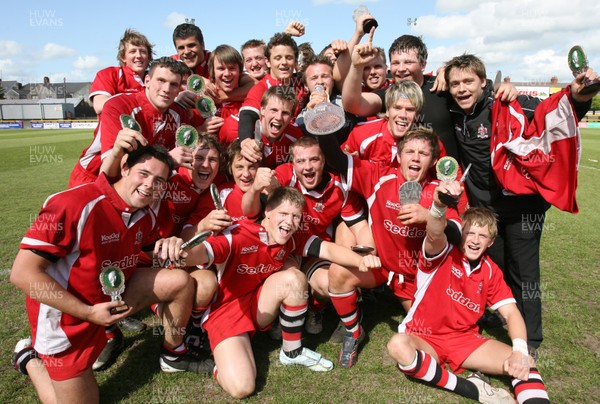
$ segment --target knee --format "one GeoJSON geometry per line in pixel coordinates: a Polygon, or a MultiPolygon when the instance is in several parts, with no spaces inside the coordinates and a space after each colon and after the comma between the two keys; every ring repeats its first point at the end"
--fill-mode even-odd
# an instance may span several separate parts
{"type": "Polygon", "coordinates": [[[309,283],[314,294],[318,295],[320,297],[324,298],[328,297],[329,282],[328,277],[328,267],[323,267],[316,270],[311,277],[309,283]]]}
{"type": "Polygon", "coordinates": [[[221,383],[222,386],[227,393],[232,397],[236,399],[242,399],[252,395],[255,390],[255,382],[254,378],[246,377],[237,377],[232,380],[230,380],[226,383],[221,383]]]}
{"type": "Polygon", "coordinates": [[[165,291],[165,295],[173,297],[183,294],[185,295],[189,295],[193,294],[194,288],[194,283],[192,279],[188,273],[182,270],[176,269],[168,270],[169,272],[164,280],[160,286],[165,291]]]}
{"type": "Polygon", "coordinates": [[[212,271],[204,270],[192,272],[191,277],[195,280],[196,296],[196,305],[200,305],[202,306],[208,304],[211,300],[218,287],[218,283],[215,275],[212,271]]]}
{"type": "Polygon", "coordinates": [[[328,284],[333,285],[338,287],[343,285],[346,286],[353,286],[351,280],[351,272],[346,268],[342,266],[332,263],[327,271],[328,275],[328,284]]]}
{"type": "Polygon", "coordinates": [[[387,345],[387,349],[389,354],[394,360],[402,365],[408,365],[414,360],[415,354],[416,349],[410,343],[409,337],[404,334],[395,334],[389,341],[387,345]]]}

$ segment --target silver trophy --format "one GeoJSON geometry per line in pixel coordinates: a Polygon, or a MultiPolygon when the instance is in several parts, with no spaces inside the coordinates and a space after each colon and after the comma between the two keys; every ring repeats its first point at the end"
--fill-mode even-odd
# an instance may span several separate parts
{"type": "MultiPolygon", "coordinates": [[[[102,291],[105,295],[109,295],[111,297],[111,301],[121,301],[121,295],[125,289],[125,277],[121,269],[115,266],[109,266],[101,270],[99,277],[99,280],[102,287],[102,291]]],[[[127,311],[130,307],[126,304],[124,304],[110,309],[111,314],[119,314],[127,311]]]]}
{"type": "MultiPolygon", "coordinates": [[[[368,18],[370,19],[366,19],[363,23],[363,32],[368,35],[373,27],[378,27],[378,24],[376,20],[372,18],[368,18]]],[[[361,15],[367,14],[371,14],[369,10],[366,6],[361,4],[354,10],[353,15],[353,19],[356,23],[356,21],[361,15]]]]}
{"type": "MultiPolygon", "coordinates": [[[[337,131],[343,127],[345,123],[345,117],[344,110],[340,107],[330,102],[326,98],[326,100],[318,104],[312,109],[306,111],[304,115],[304,120],[307,131],[314,135],[325,135],[333,133],[337,131]]],[[[323,86],[321,85],[316,85],[313,90],[314,92],[327,95],[323,86]]]]}
{"type": "Polygon", "coordinates": [[[408,181],[401,185],[399,191],[398,191],[400,203],[401,205],[418,204],[421,198],[422,187],[420,183],[416,181],[408,181]]]}

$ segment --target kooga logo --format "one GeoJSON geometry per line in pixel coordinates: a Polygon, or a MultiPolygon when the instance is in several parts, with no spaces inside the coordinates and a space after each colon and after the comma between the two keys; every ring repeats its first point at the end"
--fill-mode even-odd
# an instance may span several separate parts
{"type": "Polygon", "coordinates": [[[120,238],[120,233],[116,232],[115,233],[108,235],[101,235],[101,244],[105,244],[114,242],[118,242],[120,238]]]}

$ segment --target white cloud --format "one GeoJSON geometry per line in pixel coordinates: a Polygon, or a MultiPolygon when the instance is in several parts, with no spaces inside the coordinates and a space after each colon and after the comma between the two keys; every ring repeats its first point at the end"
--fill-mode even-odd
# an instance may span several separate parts
{"type": "Polygon", "coordinates": [[[0,57],[4,57],[16,55],[20,54],[22,51],[22,47],[16,41],[6,40],[0,40],[0,57]]]}
{"type": "Polygon", "coordinates": [[[437,0],[435,15],[420,16],[413,30],[416,35],[422,35],[430,48],[429,69],[439,65],[452,57],[465,52],[476,54],[484,60],[488,69],[488,75],[493,76],[498,69],[516,81],[548,80],[551,76],[556,75],[563,81],[569,81],[573,78],[566,64],[568,50],[575,44],[581,44],[588,54],[592,67],[598,59],[592,56],[600,54],[600,42],[592,40],[600,36],[600,28],[597,23],[597,17],[600,13],[600,4],[577,0],[566,2],[559,0],[548,0],[543,2],[528,0],[483,1],[469,0],[437,0]]]}
{"type": "Polygon", "coordinates": [[[39,59],[47,60],[50,59],[56,59],[64,57],[69,57],[75,55],[75,50],[64,46],[53,43],[47,43],[43,48],[42,52],[38,56],[39,59]]]}
{"type": "Polygon", "coordinates": [[[73,67],[78,70],[97,69],[100,67],[100,60],[95,56],[79,56],[75,61],[73,64],[73,67]]]}
{"type": "Polygon", "coordinates": [[[185,23],[186,18],[190,18],[188,17],[187,17],[183,14],[176,12],[171,12],[166,18],[163,24],[163,25],[172,30],[178,25],[184,23],[185,23]]]}

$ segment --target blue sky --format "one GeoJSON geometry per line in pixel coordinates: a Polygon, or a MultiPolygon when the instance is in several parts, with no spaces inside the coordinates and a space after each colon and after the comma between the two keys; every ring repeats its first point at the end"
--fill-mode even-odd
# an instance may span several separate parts
{"type": "Polygon", "coordinates": [[[3,3],[3,20],[0,35],[0,77],[4,80],[17,80],[23,83],[40,82],[44,76],[49,76],[52,82],[73,81],[91,81],[98,69],[117,64],[116,55],[118,42],[125,28],[134,28],[146,35],[155,45],[156,57],[175,53],[171,37],[174,26],[192,17],[203,30],[207,50],[225,42],[237,48],[249,38],[260,38],[267,41],[272,34],[282,30],[292,18],[306,24],[306,36],[297,39],[298,43],[310,41],[317,52],[334,39],[349,39],[354,29],[352,13],[359,3],[365,4],[380,23],[373,42],[387,50],[395,38],[406,33],[422,35],[429,49],[428,70],[434,70],[451,57],[466,51],[480,56],[486,64],[491,78],[499,68],[514,81],[541,82],[556,74],[562,82],[573,79],[566,63],[566,55],[572,45],[583,45],[592,66],[600,67],[600,23],[600,3],[581,0],[506,0],[502,1],[468,0],[409,1],[401,0],[338,0],[235,2],[200,1],[156,2],[129,2],[108,0],[91,5],[85,2],[49,1],[13,1],[3,3]],[[408,18],[417,20],[416,25],[407,25],[408,18]]]}

